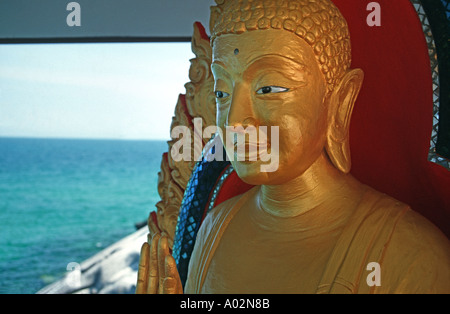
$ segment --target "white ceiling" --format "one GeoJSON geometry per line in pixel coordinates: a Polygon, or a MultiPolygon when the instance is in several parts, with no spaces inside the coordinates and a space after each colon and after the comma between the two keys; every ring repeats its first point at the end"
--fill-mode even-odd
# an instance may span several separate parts
{"type": "Polygon", "coordinates": [[[214,0],[77,0],[81,8],[81,26],[69,27],[66,22],[67,15],[71,13],[67,9],[67,4],[73,0],[0,0],[0,39],[11,38],[50,38],[85,37],[120,37],[124,36],[166,38],[186,38],[192,35],[192,26],[195,21],[200,21],[208,31],[208,26],[210,6],[214,4],[214,0]]]}

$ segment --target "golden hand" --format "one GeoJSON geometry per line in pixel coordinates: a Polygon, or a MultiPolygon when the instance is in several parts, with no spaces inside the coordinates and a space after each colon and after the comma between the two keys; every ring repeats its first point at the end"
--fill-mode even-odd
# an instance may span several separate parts
{"type": "Polygon", "coordinates": [[[166,235],[160,233],[158,229],[151,220],[149,224],[151,232],[148,236],[150,240],[142,245],[138,273],[138,278],[136,290],[136,294],[182,294],[183,292],[181,281],[177,270],[176,263],[170,252],[167,237],[166,235]]]}

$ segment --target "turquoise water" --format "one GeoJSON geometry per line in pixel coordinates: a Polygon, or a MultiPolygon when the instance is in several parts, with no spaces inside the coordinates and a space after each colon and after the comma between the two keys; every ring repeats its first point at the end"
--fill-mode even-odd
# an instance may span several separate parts
{"type": "Polygon", "coordinates": [[[162,153],[168,149],[165,141],[75,140],[47,139],[24,139],[0,138],[0,293],[34,293],[44,286],[56,280],[65,273],[67,264],[71,262],[79,263],[125,236],[135,231],[134,224],[145,220],[159,198],[157,191],[157,174],[159,170],[162,153]]]}

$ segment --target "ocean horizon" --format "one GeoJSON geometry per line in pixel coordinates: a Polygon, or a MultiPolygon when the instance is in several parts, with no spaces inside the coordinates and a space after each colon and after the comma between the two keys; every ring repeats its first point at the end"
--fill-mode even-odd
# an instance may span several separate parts
{"type": "Polygon", "coordinates": [[[168,147],[166,140],[94,139],[74,138],[0,137],[0,294],[35,293],[45,286],[61,278],[66,272],[67,265],[74,262],[80,263],[136,230],[135,224],[145,221],[150,211],[154,210],[159,198],[157,190],[157,175],[160,169],[161,157],[168,147]]]}

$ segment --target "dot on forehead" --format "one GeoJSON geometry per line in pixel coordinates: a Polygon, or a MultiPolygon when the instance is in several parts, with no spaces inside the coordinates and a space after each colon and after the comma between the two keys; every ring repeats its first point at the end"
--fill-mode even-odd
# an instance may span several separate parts
{"type": "Polygon", "coordinates": [[[234,51],[234,54],[237,55],[239,54],[239,50],[237,47],[234,51]]]}

